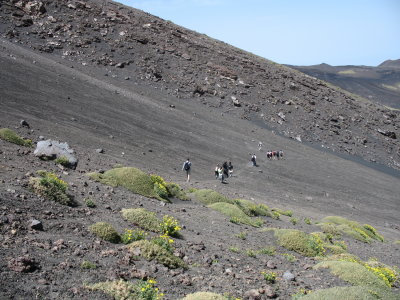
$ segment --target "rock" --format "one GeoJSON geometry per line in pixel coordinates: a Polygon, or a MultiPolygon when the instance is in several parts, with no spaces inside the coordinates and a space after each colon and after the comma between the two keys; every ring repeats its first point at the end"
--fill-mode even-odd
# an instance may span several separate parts
{"type": "Polygon", "coordinates": [[[266,266],[270,269],[275,269],[277,268],[276,263],[272,260],[268,260],[266,264],[266,266]]]}
{"type": "Polygon", "coordinates": [[[34,155],[40,158],[49,159],[54,159],[60,157],[65,157],[68,161],[69,164],[68,167],[75,169],[79,160],[74,156],[74,150],[70,148],[67,143],[61,143],[57,141],[51,140],[47,140],[45,141],[39,141],[35,150],[34,155]]]}
{"type": "Polygon", "coordinates": [[[278,296],[274,289],[272,287],[268,286],[266,287],[264,287],[260,293],[261,293],[268,297],[269,298],[276,298],[278,296]]]}
{"type": "Polygon", "coordinates": [[[244,294],[244,299],[255,300],[261,299],[261,296],[258,290],[254,289],[253,289],[246,291],[244,294]]]}
{"type": "Polygon", "coordinates": [[[286,271],[283,275],[283,277],[282,278],[287,281],[294,281],[295,279],[295,275],[290,272],[291,271],[286,271]]]}
{"type": "Polygon", "coordinates": [[[383,135],[393,139],[397,139],[396,133],[392,131],[385,131],[380,129],[376,130],[383,135]]]}
{"type": "Polygon", "coordinates": [[[37,264],[34,259],[29,257],[30,256],[24,256],[20,257],[14,258],[8,261],[8,267],[12,270],[16,272],[25,272],[23,273],[31,272],[35,271],[38,267],[37,264]]]}
{"type": "Polygon", "coordinates": [[[279,112],[277,115],[284,121],[285,121],[285,114],[283,112],[279,112]]]}
{"type": "Polygon", "coordinates": [[[26,120],[21,120],[20,123],[21,126],[24,127],[30,128],[30,126],[26,120]]]}
{"type": "Polygon", "coordinates": [[[35,219],[30,221],[29,228],[30,228],[34,230],[38,230],[43,231],[43,225],[41,221],[35,219]]]}
{"type": "Polygon", "coordinates": [[[232,101],[234,106],[237,107],[241,107],[241,103],[239,101],[235,96],[231,96],[232,101]]]}
{"type": "Polygon", "coordinates": [[[125,67],[125,63],[123,62],[121,63],[119,63],[114,66],[117,68],[124,68],[125,67]]]}
{"type": "Polygon", "coordinates": [[[100,153],[104,153],[104,149],[100,148],[99,148],[95,150],[97,151],[95,152],[100,153]]]}

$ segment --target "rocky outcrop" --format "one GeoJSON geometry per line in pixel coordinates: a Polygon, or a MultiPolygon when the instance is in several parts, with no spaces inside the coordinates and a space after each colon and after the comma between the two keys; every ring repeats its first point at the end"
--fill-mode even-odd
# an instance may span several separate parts
{"type": "Polygon", "coordinates": [[[69,161],[67,166],[72,168],[76,168],[78,161],[74,154],[74,150],[70,148],[67,143],[60,143],[59,141],[49,140],[44,141],[39,141],[35,150],[34,155],[42,159],[47,159],[52,160],[57,158],[61,158],[63,157],[69,161]]]}

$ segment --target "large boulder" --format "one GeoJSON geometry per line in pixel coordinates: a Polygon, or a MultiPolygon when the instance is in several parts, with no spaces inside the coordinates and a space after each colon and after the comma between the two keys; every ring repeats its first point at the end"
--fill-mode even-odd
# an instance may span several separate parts
{"type": "Polygon", "coordinates": [[[50,140],[46,140],[44,141],[39,141],[35,150],[34,155],[42,159],[54,159],[63,157],[68,160],[68,167],[75,169],[77,165],[78,161],[74,154],[74,150],[70,148],[67,143],[62,143],[58,141],[50,140]]]}

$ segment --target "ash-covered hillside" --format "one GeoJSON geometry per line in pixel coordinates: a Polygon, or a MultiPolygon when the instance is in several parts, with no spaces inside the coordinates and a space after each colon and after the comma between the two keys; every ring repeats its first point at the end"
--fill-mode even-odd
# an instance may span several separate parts
{"type": "Polygon", "coordinates": [[[289,66],[309,75],[328,82],[340,87],[345,90],[363,97],[377,103],[391,107],[397,110],[400,108],[400,60],[388,60],[375,67],[363,66],[355,66],[351,65],[345,66],[331,66],[326,64],[322,64],[313,66],[289,66]]]}
{"type": "Polygon", "coordinates": [[[209,107],[216,108],[223,113],[254,121],[261,120],[269,128],[282,135],[339,152],[359,156],[366,160],[384,164],[396,169],[400,168],[399,161],[398,112],[354,97],[323,82],[192,31],[134,9],[109,1],[1,1],[0,31],[3,38],[58,60],[64,64],[71,62],[83,72],[88,73],[101,70],[110,82],[120,79],[126,80],[124,86],[132,86],[133,81],[175,97],[200,102],[209,107]]]}

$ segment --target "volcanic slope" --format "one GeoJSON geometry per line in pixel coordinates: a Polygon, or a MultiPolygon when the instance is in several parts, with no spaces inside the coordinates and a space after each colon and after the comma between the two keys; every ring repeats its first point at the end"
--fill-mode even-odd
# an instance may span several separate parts
{"type": "Polygon", "coordinates": [[[202,103],[209,107],[218,108],[226,114],[250,120],[259,120],[278,134],[306,142],[338,152],[353,155],[398,169],[400,154],[398,126],[399,111],[393,111],[328,86],[324,82],[274,63],[140,11],[109,1],[41,1],[37,2],[21,1],[1,1],[0,30],[4,38],[39,52],[46,56],[77,68],[86,74],[97,74],[104,81],[129,89],[136,88],[138,83],[168,95],[202,103]]]}
{"type": "MultiPolygon", "coordinates": [[[[160,201],[131,193],[122,188],[112,188],[90,180],[86,173],[107,170],[117,165],[133,166],[179,184],[184,188],[213,189],[231,198],[253,199],[270,207],[292,211],[297,223],[284,216],[279,220],[263,216],[264,228],[292,228],[310,232],[321,231],[313,222],[332,214],[375,226],[387,241],[368,243],[346,239],[350,251],[365,261],[372,256],[391,266],[399,262],[399,198],[398,174],[395,169],[391,175],[276,134],[261,122],[261,112],[272,116],[282,108],[293,107],[297,104],[270,103],[274,98],[267,96],[266,104],[273,112],[252,107],[249,95],[242,94],[256,86],[241,87],[240,79],[227,79],[219,74],[215,80],[226,80],[236,91],[242,107],[233,107],[227,87],[225,98],[212,96],[200,88],[185,94],[157,76],[148,78],[141,67],[132,62],[122,68],[86,63],[88,48],[84,48],[70,60],[57,54],[60,49],[54,48],[52,53],[37,51],[34,46],[35,36],[14,33],[52,24],[39,23],[53,14],[60,20],[70,13],[78,17],[96,11],[96,2],[70,2],[71,9],[59,1],[43,2],[47,12],[22,14],[33,15],[31,27],[14,27],[11,40],[1,38],[0,67],[0,128],[9,128],[37,143],[39,136],[68,142],[75,150],[80,161],[76,170],[62,170],[51,161],[40,161],[28,149],[0,140],[1,231],[1,297],[7,299],[32,299],[37,298],[60,299],[109,299],[105,294],[84,288],[84,284],[116,279],[155,278],[166,299],[178,299],[188,294],[205,290],[242,298],[252,289],[262,291],[262,296],[289,299],[301,289],[311,290],[349,285],[325,270],[311,269],[318,260],[301,255],[277,245],[272,232],[230,222],[228,218],[198,203],[195,199],[164,204],[160,201]],[[175,240],[178,256],[183,257],[189,266],[188,270],[170,270],[154,261],[148,262],[135,256],[127,257],[126,248],[99,239],[89,232],[89,226],[100,221],[112,223],[119,232],[133,226],[121,217],[121,208],[145,208],[161,216],[167,214],[176,217],[183,226],[181,238],[175,240]],[[67,182],[78,206],[66,207],[37,196],[27,186],[28,179],[41,169],[51,171],[67,182]],[[224,185],[213,178],[215,164],[230,159],[235,167],[234,176],[224,185]],[[193,161],[192,182],[187,184],[181,170],[183,161],[188,157],[193,161]],[[284,150],[286,159],[268,161],[264,155],[267,148],[284,150]],[[261,272],[277,272],[278,280],[273,284],[266,284],[261,272]],[[43,230],[35,230],[28,227],[32,218],[43,222],[43,230]],[[98,269],[90,270],[80,267],[85,259],[94,262],[98,269]],[[282,276],[287,269],[296,275],[296,281],[285,281],[282,276]],[[257,153],[258,168],[249,165],[250,153],[257,153]],[[97,205],[93,210],[84,206],[87,198],[93,198],[97,205]],[[276,248],[276,255],[260,254],[268,247],[276,248]],[[32,266],[34,272],[22,273],[20,266],[32,266]],[[31,128],[19,126],[21,119],[27,120],[31,128]],[[303,218],[312,219],[312,225],[305,225],[303,218]],[[257,143],[263,141],[264,148],[258,152],[257,143]],[[99,148],[105,149],[103,154],[95,152],[99,148]]],[[[312,80],[298,73],[293,73],[258,58],[253,58],[271,70],[268,76],[276,76],[274,84],[288,83],[288,92],[295,91],[286,74],[304,80],[312,80]]],[[[390,112],[371,104],[358,104],[356,99],[344,98],[373,117],[390,112]]],[[[109,3],[105,10],[117,16],[126,10],[162,24],[169,24],[142,13],[109,3]]],[[[207,39],[208,43],[236,52],[241,57],[254,57],[229,46],[207,39]]],[[[193,87],[203,66],[191,69],[194,83],[178,83],[189,88],[193,87]]],[[[318,83],[311,85],[311,90],[340,93],[318,83]]],[[[15,6],[2,2],[2,21],[15,6]]],[[[174,54],[167,59],[173,72],[179,72],[180,68],[172,68],[178,58],[174,54]]],[[[394,112],[387,129],[393,130],[397,116],[394,112]]],[[[386,137],[385,143],[397,143],[396,139],[386,137]]],[[[182,61],[192,64],[195,54],[182,61]]],[[[2,28],[15,26],[10,23],[3,23],[2,28]]],[[[139,29],[148,30],[147,21],[139,29]]],[[[376,146],[384,134],[378,133],[376,146]]],[[[140,47],[155,45],[139,42],[140,47]]],[[[147,61],[156,59],[149,53],[147,61]]],[[[373,157],[381,156],[371,150],[373,157]]],[[[71,19],[75,27],[80,23],[71,19]]],[[[145,48],[151,53],[154,48],[145,48]]]]}

